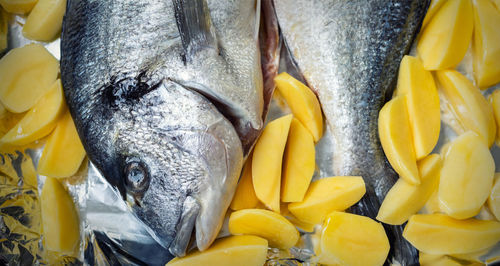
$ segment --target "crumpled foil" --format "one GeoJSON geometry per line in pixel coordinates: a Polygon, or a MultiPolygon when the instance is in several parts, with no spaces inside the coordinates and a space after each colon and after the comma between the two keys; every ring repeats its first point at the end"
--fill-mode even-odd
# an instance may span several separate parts
{"type": "MultiPolygon", "coordinates": [[[[44,250],[41,226],[39,194],[45,180],[45,176],[37,176],[35,169],[44,144],[44,139],[33,144],[9,150],[0,150],[0,264],[11,265],[51,265],[55,264],[70,265],[164,265],[171,257],[166,248],[160,245],[149,228],[133,215],[129,207],[122,199],[115,189],[111,187],[92,164],[86,160],[79,171],[74,177],[66,179],[62,182],[74,200],[80,218],[81,240],[79,252],[75,257],[62,256],[44,250]]],[[[318,225],[314,233],[302,232],[298,245],[287,251],[269,248],[267,265],[316,265],[314,249],[318,243],[321,228],[318,225]]],[[[316,179],[334,175],[332,167],[332,145],[328,127],[324,138],[316,145],[317,167],[314,177],[316,179]]],[[[24,38],[21,31],[26,18],[12,15],[9,19],[8,50],[33,42],[24,38]]],[[[441,146],[457,136],[451,126],[454,121],[444,119],[438,144],[433,152],[439,152],[441,146]]],[[[279,98],[275,98],[272,103],[267,121],[291,112],[279,98]]],[[[481,261],[490,264],[500,261],[500,243],[480,258],[481,261]]],[[[470,50],[457,69],[472,80],[472,58],[470,50]]],[[[53,42],[43,44],[56,58],[60,58],[59,39],[53,42]]],[[[500,172],[500,148],[494,145],[491,150],[496,162],[496,171],[500,172]]],[[[287,68],[286,53],[282,55],[280,70],[293,74],[296,70],[287,68]]],[[[219,236],[228,236],[227,220],[219,236]]],[[[487,96],[500,87],[497,85],[483,92],[487,96]]],[[[0,132],[3,128],[8,125],[0,125],[0,132]]],[[[488,215],[486,210],[481,215],[488,215]]],[[[410,53],[415,54],[415,49],[410,53]]],[[[13,121],[19,118],[13,117],[13,121]]]]}

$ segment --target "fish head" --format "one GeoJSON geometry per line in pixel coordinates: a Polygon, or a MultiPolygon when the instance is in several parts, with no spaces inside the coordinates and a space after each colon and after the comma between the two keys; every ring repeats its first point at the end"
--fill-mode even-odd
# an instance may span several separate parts
{"type": "Polygon", "coordinates": [[[212,243],[221,227],[223,219],[235,190],[243,160],[242,144],[233,126],[216,108],[212,103],[199,94],[169,80],[163,80],[157,83],[139,81],[135,78],[114,82],[104,91],[108,94],[102,97],[105,101],[101,106],[108,106],[106,114],[95,119],[93,125],[100,125],[84,135],[89,156],[106,179],[115,187],[130,206],[135,215],[149,228],[151,233],[161,245],[170,250],[173,255],[180,256],[184,255],[195,231],[197,247],[203,251],[212,243]]]}

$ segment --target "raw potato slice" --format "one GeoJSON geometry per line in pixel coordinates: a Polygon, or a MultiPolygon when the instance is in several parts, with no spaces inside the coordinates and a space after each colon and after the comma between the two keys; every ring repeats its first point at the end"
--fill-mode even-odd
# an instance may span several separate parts
{"type": "Polygon", "coordinates": [[[49,41],[54,40],[61,31],[63,18],[66,8],[66,0],[39,0],[38,2],[29,15],[23,28],[23,35],[27,38],[39,41],[49,41]]]}
{"type": "Polygon", "coordinates": [[[379,128],[379,136],[384,152],[395,171],[404,179],[409,183],[415,185],[420,184],[420,179],[417,167],[416,160],[411,131],[406,101],[406,96],[397,96],[383,106],[379,114],[379,118],[378,122],[379,128]]]}
{"type": "Polygon", "coordinates": [[[0,142],[15,145],[25,145],[41,138],[49,134],[54,128],[56,126],[57,120],[64,109],[64,98],[60,79],[58,80],[52,85],[52,87],[22,119],[5,135],[0,140],[0,142]]]}
{"type": "Polygon", "coordinates": [[[293,224],[281,215],[271,211],[260,209],[247,209],[238,211],[232,213],[229,219],[229,230],[231,234],[236,235],[244,234],[245,235],[255,235],[267,239],[271,247],[275,247],[283,249],[288,249],[294,246],[297,242],[299,238],[299,233],[293,224]]]}
{"type": "Polygon", "coordinates": [[[470,253],[483,250],[496,244],[500,239],[500,223],[493,221],[484,221],[473,219],[461,220],[457,220],[443,214],[432,214],[428,215],[415,215],[411,217],[404,230],[403,235],[414,247],[423,252],[430,254],[457,254],[470,253]]]}
{"type": "Polygon", "coordinates": [[[59,63],[41,44],[30,44],[23,47],[13,49],[0,60],[0,97],[0,102],[10,111],[16,113],[21,113],[26,111],[33,107],[36,103],[51,87],[57,77],[59,69],[59,63]]]}
{"type": "Polygon", "coordinates": [[[270,209],[279,213],[280,211],[280,191],[281,181],[282,159],[292,118],[292,115],[287,115],[270,122],[264,129],[254,148],[252,163],[252,179],[255,192],[258,199],[270,209]]]}
{"type": "Polygon", "coordinates": [[[308,87],[285,72],[283,72],[276,76],[274,80],[276,84],[276,87],[279,92],[285,99],[293,114],[311,133],[316,143],[323,135],[323,119],[320,104],[315,94],[308,87]]]}
{"type": "Polygon", "coordinates": [[[304,197],[310,182],[313,176],[315,167],[315,149],[313,137],[307,129],[303,126],[299,120],[293,118],[291,124],[284,156],[283,172],[281,194],[281,202],[298,202],[302,201],[304,197]]]}
{"type": "Polygon", "coordinates": [[[425,204],[429,199],[433,192],[437,191],[439,183],[439,176],[441,168],[441,157],[437,154],[432,154],[418,162],[419,171],[422,178],[421,184],[417,186],[412,185],[408,183],[403,179],[399,179],[387,194],[380,208],[376,219],[387,224],[398,225],[402,224],[408,220],[410,216],[418,212],[425,204]]]}
{"type": "Polygon", "coordinates": [[[474,76],[478,86],[483,89],[485,89],[499,82],[500,82],[500,34],[499,30],[500,26],[500,11],[498,11],[490,0],[474,0],[474,15],[473,52],[473,60],[474,76]]]}
{"type": "Polygon", "coordinates": [[[33,8],[34,7],[38,0],[0,0],[0,4],[7,12],[17,14],[26,14],[30,12],[33,8]]]}
{"type": "Polygon", "coordinates": [[[486,201],[490,193],[493,181],[495,169],[495,164],[492,156],[488,148],[481,139],[473,132],[469,131],[455,139],[448,150],[445,156],[441,173],[438,194],[441,209],[450,216],[457,219],[464,219],[472,217],[478,214],[482,206],[486,201]]]}
{"type": "Polygon", "coordinates": [[[213,265],[228,266],[237,265],[262,266],[266,262],[268,245],[266,240],[256,236],[244,235],[240,236],[231,236],[217,240],[206,250],[202,252],[197,250],[188,254],[185,257],[172,259],[167,265],[176,266],[198,266],[213,265]]]}
{"type": "Polygon", "coordinates": [[[471,0],[447,0],[428,23],[421,34],[417,46],[417,50],[419,55],[422,60],[425,69],[430,70],[435,70],[451,68],[457,65],[463,58],[468,48],[472,37],[473,25],[473,14],[471,0]]]}
{"type": "Polygon", "coordinates": [[[496,145],[499,146],[500,146],[500,90],[496,90],[490,95],[489,99],[491,104],[492,104],[494,116],[495,118],[497,130],[496,131],[496,145]]]}
{"type": "Polygon", "coordinates": [[[432,0],[428,9],[421,27],[423,29],[433,17],[436,13],[442,6],[447,0],[432,0]]]}
{"type": "Polygon", "coordinates": [[[252,161],[250,155],[245,165],[241,176],[234,196],[230,208],[233,210],[237,210],[254,208],[260,203],[255,193],[253,184],[252,179],[252,161]]]}
{"type": "Polygon", "coordinates": [[[426,203],[423,209],[422,208],[422,213],[426,214],[443,213],[445,213],[441,210],[438,196],[438,191],[436,190],[430,197],[428,201],[426,203]]]}
{"type": "Polygon", "coordinates": [[[490,194],[487,201],[488,207],[493,214],[496,218],[498,220],[500,220],[500,173],[495,173],[494,182],[494,184],[490,194]]]}
{"type": "Polygon", "coordinates": [[[57,179],[47,177],[41,193],[41,211],[44,240],[44,247],[48,250],[57,252],[68,255],[75,254],[79,244],[80,235],[78,215],[76,211],[75,206],[70,196],[57,179]]]}
{"type": "Polygon", "coordinates": [[[365,184],[362,177],[356,176],[344,176],[340,177],[329,177],[318,180],[311,183],[304,199],[302,202],[292,203],[288,204],[288,210],[297,218],[305,222],[313,224],[321,224],[327,215],[333,211],[343,211],[356,203],[362,198],[366,191],[365,184]]]}
{"type": "Polygon", "coordinates": [[[471,130],[483,137],[489,148],[492,145],[495,139],[496,129],[492,108],[487,101],[482,95],[479,89],[474,86],[468,79],[458,72],[454,70],[446,70],[444,71],[437,71],[436,75],[446,98],[450,104],[450,108],[453,114],[462,126],[464,132],[456,132],[459,134],[465,133],[466,131],[471,130]]]}
{"type": "Polygon", "coordinates": [[[445,255],[438,255],[428,254],[421,252],[419,254],[419,262],[421,266],[460,266],[463,265],[450,257],[445,255]]]}
{"type": "Polygon", "coordinates": [[[38,166],[38,173],[41,175],[59,178],[69,177],[75,174],[78,170],[85,156],[85,151],[82,145],[70,114],[67,110],[58,123],[58,124],[48,139],[40,159],[38,166]]]}
{"type": "Polygon", "coordinates": [[[332,212],[326,219],[321,237],[321,248],[320,263],[326,264],[351,265],[361,265],[365,266],[372,265],[383,265],[389,252],[390,245],[383,226],[379,223],[367,217],[341,212],[332,212]]]}
{"type": "Polygon", "coordinates": [[[406,95],[410,126],[412,134],[415,153],[417,161],[428,155],[434,148],[437,143],[439,137],[441,120],[440,115],[440,106],[439,97],[432,74],[424,69],[422,64],[419,59],[411,56],[405,56],[401,62],[398,79],[397,90],[397,95],[406,95]]]}

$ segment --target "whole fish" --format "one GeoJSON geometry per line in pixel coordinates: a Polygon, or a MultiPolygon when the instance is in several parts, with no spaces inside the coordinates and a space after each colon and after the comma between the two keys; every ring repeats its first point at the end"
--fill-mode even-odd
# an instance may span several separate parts
{"type": "MultiPolygon", "coordinates": [[[[296,67],[308,84],[317,94],[333,137],[333,170],[336,175],[359,175],[363,177],[367,186],[367,194],[352,210],[353,212],[375,218],[381,202],[398,177],[387,161],[381,146],[378,134],[378,113],[392,92],[396,84],[399,64],[404,54],[408,53],[414,38],[419,30],[429,2],[420,0],[314,0],[310,1],[292,0],[274,0],[275,11],[285,43],[296,67]]],[[[387,226],[386,230],[391,243],[391,252],[388,260],[404,265],[418,264],[418,253],[402,236],[402,226],[387,226]]]]}
{"type": "Polygon", "coordinates": [[[175,256],[184,256],[194,232],[199,250],[205,250],[216,237],[235,190],[243,161],[263,126],[264,92],[259,46],[260,1],[174,0],[68,0],[67,11],[64,18],[61,45],[61,75],[67,102],[82,142],[92,163],[129,203],[133,211],[149,228],[158,241],[175,256]]]}

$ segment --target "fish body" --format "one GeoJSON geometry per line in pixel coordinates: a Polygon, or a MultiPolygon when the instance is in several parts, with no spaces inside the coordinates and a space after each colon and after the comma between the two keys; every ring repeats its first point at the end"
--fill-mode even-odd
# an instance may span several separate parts
{"type": "MultiPolygon", "coordinates": [[[[354,0],[350,1],[336,0],[318,0],[310,1],[288,0],[274,0],[275,11],[285,43],[294,64],[305,80],[318,96],[330,130],[332,134],[333,150],[333,170],[336,175],[358,175],[363,177],[367,186],[367,194],[351,211],[375,218],[379,207],[386,194],[398,177],[389,164],[382,149],[378,135],[378,113],[391,94],[396,84],[399,64],[403,56],[408,53],[428,6],[428,1],[414,0],[354,0]]],[[[416,250],[402,238],[402,227],[387,227],[388,235],[392,245],[390,257],[403,265],[410,265],[418,263],[416,250]]]]}
{"type": "Polygon", "coordinates": [[[150,229],[159,242],[175,256],[184,256],[191,239],[192,232],[196,232],[196,243],[199,249],[205,250],[216,237],[238,181],[243,161],[263,125],[263,85],[258,37],[260,7],[258,1],[176,0],[69,0],[63,26],[61,41],[61,76],[69,109],[89,158],[101,173],[130,204],[133,211],[150,229]]]}

